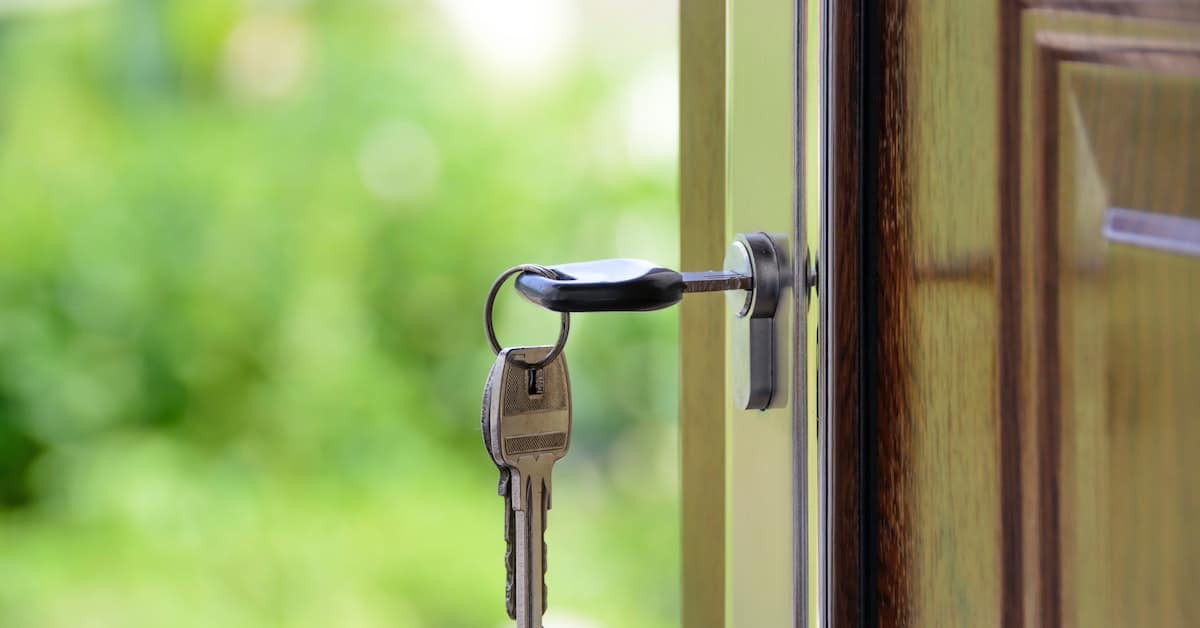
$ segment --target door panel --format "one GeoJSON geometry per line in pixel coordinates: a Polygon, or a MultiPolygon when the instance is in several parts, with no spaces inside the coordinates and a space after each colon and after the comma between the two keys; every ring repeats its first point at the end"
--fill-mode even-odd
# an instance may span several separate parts
{"type": "Polygon", "coordinates": [[[1185,254],[1186,246],[1166,250],[1143,237],[1163,221],[1183,234],[1200,209],[1200,32],[1179,19],[1173,25],[1125,17],[1032,13],[1025,18],[1031,32],[1029,177],[1032,189],[1030,230],[1035,248],[1031,272],[1041,283],[1032,289],[1034,353],[1042,374],[1033,382],[1032,430],[1038,454],[1038,554],[1043,568],[1041,620],[1069,625],[1196,625],[1200,620],[1200,600],[1193,595],[1200,549],[1190,532],[1200,526],[1200,493],[1192,485],[1200,473],[1200,462],[1189,453],[1200,447],[1200,431],[1195,420],[1200,399],[1200,333],[1195,311],[1200,302],[1200,258],[1185,254]]]}
{"type": "MultiPolygon", "coordinates": [[[[804,341],[805,291],[793,289],[800,283],[792,279],[781,296],[776,317],[775,393],[767,411],[730,409],[726,425],[726,626],[801,626],[807,612],[807,593],[800,572],[807,567],[806,549],[807,427],[805,411],[806,370],[796,351],[804,341]]],[[[791,0],[728,0],[726,143],[728,238],[739,232],[765,232],[777,235],[787,250],[789,268],[803,262],[803,223],[797,216],[798,169],[797,164],[797,3],[791,0]]]]}
{"type": "Polygon", "coordinates": [[[810,590],[807,586],[808,453],[807,372],[805,361],[807,294],[799,270],[806,261],[804,223],[800,217],[804,181],[797,148],[802,145],[797,73],[802,61],[803,39],[797,0],[702,0],[681,4],[681,261],[688,270],[720,268],[726,247],[737,232],[766,232],[778,237],[789,269],[775,318],[775,391],[767,411],[746,411],[731,407],[729,342],[736,342],[730,309],[721,295],[694,295],[685,300],[681,316],[683,507],[683,619],[686,626],[801,626],[807,620],[810,590]]]}
{"type": "Polygon", "coordinates": [[[827,343],[835,362],[826,416],[833,422],[831,508],[833,553],[830,576],[832,625],[986,625],[997,622],[1004,607],[999,579],[1002,569],[1001,455],[997,417],[999,293],[995,268],[998,240],[998,36],[996,11],[966,11],[958,4],[883,2],[854,19],[841,21],[835,72],[855,72],[845,63],[858,64],[861,93],[852,79],[836,82],[835,116],[858,107],[857,118],[836,120],[834,148],[842,153],[834,164],[829,232],[834,250],[832,296],[835,314],[827,343]],[[853,535],[861,553],[853,557],[841,543],[853,535]],[[861,136],[857,156],[842,145],[861,136]],[[860,58],[847,58],[856,38],[860,58]]]}
{"type": "Polygon", "coordinates": [[[822,255],[823,401],[827,615],[833,625],[1195,625],[1200,622],[1200,598],[1191,593],[1200,577],[1200,491],[1193,486],[1200,473],[1200,385],[1200,242],[1200,4],[1172,2],[999,2],[983,7],[887,1],[829,3],[829,175],[822,255]]]}

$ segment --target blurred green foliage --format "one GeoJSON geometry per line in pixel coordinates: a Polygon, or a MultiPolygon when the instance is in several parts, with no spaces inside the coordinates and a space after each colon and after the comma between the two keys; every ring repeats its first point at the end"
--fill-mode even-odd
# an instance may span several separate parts
{"type": "MultiPolygon", "coordinates": [[[[628,255],[674,262],[674,167],[669,159],[645,165],[623,157],[611,112],[633,75],[632,60],[583,51],[550,83],[518,91],[472,72],[437,11],[413,2],[349,1],[249,4],[232,0],[114,1],[0,13],[0,554],[0,626],[341,626],[504,626],[501,503],[478,432],[479,396],[491,358],[481,331],[481,301],[493,277],[509,265],[628,255]]],[[[675,316],[670,312],[576,318],[569,350],[577,411],[572,454],[558,467],[550,529],[550,626],[670,626],[678,623],[675,316]]],[[[508,295],[498,304],[500,335],[508,342],[547,342],[556,331],[556,318],[508,295]]]]}

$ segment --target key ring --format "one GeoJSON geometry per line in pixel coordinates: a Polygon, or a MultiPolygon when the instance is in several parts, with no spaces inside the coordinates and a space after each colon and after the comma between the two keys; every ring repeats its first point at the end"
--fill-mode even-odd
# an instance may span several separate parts
{"type": "MultiPolygon", "coordinates": [[[[535,264],[522,264],[508,269],[498,276],[492,285],[487,297],[484,310],[484,323],[487,336],[493,352],[497,354],[501,351],[501,346],[497,339],[492,319],[493,315],[494,301],[500,289],[508,277],[518,273],[531,272],[552,279],[558,278],[557,273],[549,268],[535,264]]],[[[570,319],[569,312],[563,311],[561,315],[561,322],[560,333],[556,343],[544,359],[534,363],[530,363],[514,358],[509,358],[513,362],[526,368],[537,369],[545,366],[559,356],[565,347],[569,333],[570,319]]]]}

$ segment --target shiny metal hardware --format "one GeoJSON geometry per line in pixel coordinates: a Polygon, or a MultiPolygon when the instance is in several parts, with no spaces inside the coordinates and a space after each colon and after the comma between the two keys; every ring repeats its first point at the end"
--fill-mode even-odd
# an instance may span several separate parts
{"type": "Polygon", "coordinates": [[[752,277],[747,274],[727,270],[723,272],[719,271],[681,272],[684,293],[713,292],[739,290],[748,291],[752,289],[753,283],[752,277]]]}
{"type": "Polygon", "coordinates": [[[1131,209],[1111,207],[1107,210],[1103,230],[1104,237],[1113,242],[1191,256],[1200,256],[1200,219],[1131,209]]]}
{"type": "MultiPolygon", "coordinates": [[[[787,395],[781,395],[780,366],[781,351],[775,316],[784,293],[793,283],[788,244],[784,236],[761,233],[737,234],[729,246],[722,271],[678,272],[647,261],[628,259],[599,260],[546,267],[531,265],[507,271],[497,283],[510,273],[524,271],[516,277],[515,285],[519,293],[528,300],[547,309],[563,313],[611,311],[651,311],[675,305],[688,293],[725,291],[733,318],[730,329],[733,402],[736,408],[762,410],[771,407],[772,402],[785,400],[787,395]]],[[[799,281],[805,290],[811,287],[815,273],[806,263],[799,281]]],[[[563,319],[564,339],[567,322],[563,319]]]]}
{"type": "MultiPolygon", "coordinates": [[[[554,271],[542,266],[534,264],[524,264],[510,268],[499,275],[492,285],[486,298],[483,317],[485,331],[490,345],[494,353],[499,354],[503,348],[496,336],[493,320],[493,312],[495,299],[501,287],[507,278],[518,273],[549,277],[556,276],[554,271]]],[[[563,351],[569,335],[570,323],[570,313],[563,310],[561,314],[560,333],[554,347],[540,360],[533,363],[520,363],[521,366],[532,369],[539,369],[551,363],[563,351]]],[[[514,360],[523,359],[513,357],[514,360]]]]}
{"type": "Polygon", "coordinates": [[[748,410],[763,410],[769,408],[782,384],[779,380],[779,350],[775,322],[775,316],[783,290],[790,284],[789,262],[786,254],[787,248],[782,237],[761,233],[737,234],[727,251],[724,265],[727,272],[752,277],[752,289],[745,292],[729,292],[726,297],[730,312],[734,315],[730,328],[731,390],[735,407],[748,410]]]}
{"type": "Polygon", "coordinates": [[[516,280],[517,290],[528,300],[547,309],[558,312],[651,311],[677,304],[686,293],[732,290],[749,290],[752,285],[751,277],[723,271],[677,272],[648,261],[632,259],[608,259],[559,265],[547,268],[548,273],[523,272],[516,280]]]}

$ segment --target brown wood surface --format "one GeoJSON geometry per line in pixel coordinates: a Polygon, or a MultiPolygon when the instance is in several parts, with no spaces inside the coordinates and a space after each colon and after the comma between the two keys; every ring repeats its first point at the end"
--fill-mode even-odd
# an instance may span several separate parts
{"type": "Polygon", "coordinates": [[[999,462],[1001,557],[1000,587],[1002,608],[1000,624],[1007,627],[1023,626],[1035,603],[1026,593],[1027,569],[1031,574],[1036,568],[1035,562],[1026,559],[1025,541],[1035,530],[1026,531],[1023,503],[1030,492],[1025,490],[1021,472],[1031,451],[1023,445],[1021,428],[1025,402],[1023,373],[1030,370],[1027,360],[1029,354],[1021,335],[1024,306],[1021,266],[1015,262],[1023,257],[1020,205],[1021,183],[1020,160],[1011,156],[1019,154],[1021,138],[1021,118],[1020,103],[1021,69],[1017,52],[1021,49],[1021,9],[1017,2],[1002,2],[998,17],[1000,64],[998,72],[999,124],[997,129],[998,173],[997,257],[995,275],[998,311],[997,339],[1001,344],[998,354],[997,431],[999,462]]]}
{"type": "Polygon", "coordinates": [[[822,310],[823,353],[829,354],[819,378],[823,394],[821,424],[826,480],[825,546],[827,551],[825,604],[831,626],[854,626],[862,624],[864,558],[862,552],[863,519],[862,506],[862,438],[860,412],[860,292],[861,90],[861,5],[857,2],[834,2],[828,4],[830,66],[828,152],[827,224],[822,256],[820,297],[822,310]]]}
{"type": "Polygon", "coordinates": [[[1180,531],[1200,527],[1200,503],[1180,479],[1200,477],[1200,465],[1178,452],[1200,446],[1200,431],[1193,427],[1200,395],[1184,382],[1200,378],[1200,328],[1194,315],[1200,281],[1200,260],[1174,254],[1109,243],[1099,234],[1109,207],[1123,207],[1163,214],[1195,214],[1200,196],[1200,23],[1133,19],[1145,11],[1098,14],[1031,11],[1025,15],[1023,109],[1029,137],[1019,154],[1027,187],[1022,208],[1027,212],[1032,250],[1026,273],[1037,278],[1026,293],[1032,305],[1031,335],[1038,372],[1030,385],[1029,432],[1036,442],[1036,511],[1039,619],[1042,624],[1187,626],[1200,622],[1200,601],[1193,594],[1200,543],[1180,531]]]}
{"type": "Polygon", "coordinates": [[[1000,323],[996,271],[998,232],[998,10],[965,11],[959,6],[896,2],[884,7],[880,17],[880,61],[875,159],[874,213],[868,220],[865,253],[867,272],[875,281],[864,298],[867,328],[876,327],[879,341],[864,343],[870,350],[865,371],[876,396],[867,406],[877,446],[879,555],[877,612],[880,625],[986,625],[1002,618],[1002,532],[997,373],[999,346],[995,340],[1000,323]],[[976,270],[972,282],[921,272],[922,268],[964,266],[976,270]]]}
{"type": "Polygon", "coordinates": [[[885,0],[836,3],[831,22],[829,246],[831,319],[825,340],[835,372],[827,384],[829,504],[829,611],[832,625],[1071,626],[1200,625],[1200,543],[1191,532],[1200,529],[1200,455],[1200,330],[1200,258],[1105,242],[1101,225],[1109,206],[1200,217],[1200,2],[1004,2],[971,6],[885,0]]]}
{"type": "Polygon", "coordinates": [[[859,138],[858,146],[838,146],[833,195],[835,329],[833,343],[838,371],[833,385],[833,509],[832,551],[834,625],[986,625],[1000,618],[1000,530],[996,403],[997,288],[994,275],[998,201],[997,14],[890,1],[870,5],[859,19],[834,22],[835,42],[861,37],[860,57],[837,55],[833,83],[840,106],[834,110],[835,136],[859,138]],[[840,546],[856,525],[856,544],[840,546]]]}

